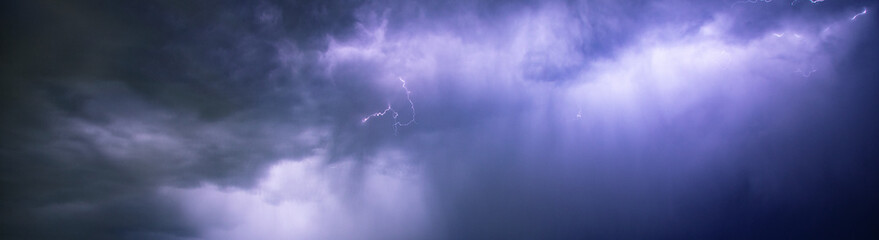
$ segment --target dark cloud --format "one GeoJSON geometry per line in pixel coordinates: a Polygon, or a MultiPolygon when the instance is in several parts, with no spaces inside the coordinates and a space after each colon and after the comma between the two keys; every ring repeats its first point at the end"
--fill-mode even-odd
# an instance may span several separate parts
{"type": "Polygon", "coordinates": [[[284,38],[305,53],[325,49],[327,36],[344,34],[354,21],[347,3],[298,2],[279,10],[289,15],[287,20],[265,23],[265,7],[234,3],[190,2],[119,3],[111,1],[63,2],[10,2],[5,41],[3,76],[4,98],[3,103],[3,208],[11,211],[3,219],[3,232],[17,238],[93,238],[198,236],[191,224],[168,221],[181,218],[175,205],[152,194],[160,186],[195,186],[205,181],[234,186],[249,186],[272,164],[282,158],[310,153],[312,146],[320,142],[321,131],[295,125],[321,121],[308,110],[294,109],[306,100],[302,93],[321,81],[310,74],[286,71],[278,56],[278,46],[284,38]],[[52,216],[57,207],[65,216],[52,216]],[[58,229],[52,232],[43,232],[46,228],[58,229]]]}
{"type": "Polygon", "coordinates": [[[782,2],[668,1],[335,1],[185,2],[47,1],[2,3],[1,132],[0,237],[14,239],[292,239],[538,239],[617,238],[869,238],[877,234],[870,221],[877,215],[876,135],[876,73],[875,20],[871,12],[851,21],[852,15],[877,6],[867,1],[782,2]],[[389,107],[394,111],[362,120],[389,107]]]}

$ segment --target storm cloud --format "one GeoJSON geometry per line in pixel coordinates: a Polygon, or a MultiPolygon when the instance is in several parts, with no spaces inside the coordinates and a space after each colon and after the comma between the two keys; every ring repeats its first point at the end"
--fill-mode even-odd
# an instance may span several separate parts
{"type": "Polygon", "coordinates": [[[2,41],[0,139],[0,236],[5,239],[673,239],[876,238],[879,195],[878,109],[876,5],[873,1],[427,1],[40,1],[2,2],[2,41]]]}

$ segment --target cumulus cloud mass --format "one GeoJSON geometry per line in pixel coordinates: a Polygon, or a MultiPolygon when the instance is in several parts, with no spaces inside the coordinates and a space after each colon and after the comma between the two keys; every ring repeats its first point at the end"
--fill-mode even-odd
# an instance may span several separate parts
{"type": "Polygon", "coordinates": [[[692,1],[688,0],[410,1],[385,0],[195,1],[14,0],[1,3],[2,49],[0,119],[0,239],[785,239],[879,239],[879,108],[877,2],[853,0],[799,1],[692,1]]]}

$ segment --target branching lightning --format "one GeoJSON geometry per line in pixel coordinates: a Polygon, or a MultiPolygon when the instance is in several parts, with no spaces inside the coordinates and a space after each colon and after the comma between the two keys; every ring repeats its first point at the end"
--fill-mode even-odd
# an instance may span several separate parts
{"type": "MultiPolygon", "coordinates": [[[[406,86],[406,81],[400,77],[399,79],[402,83],[402,87],[405,91],[407,100],[409,103],[411,110],[411,117],[409,121],[405,123],[402,123],[395,121],[395,129],[396,131],[396,127],[403,126],[407,126],[411,124],[415,123],[415,111],[414,104],[411,98],[411,92],[406,86]]],[[[394,118],[396,121],[396,116],[394,118]]]]}
{"type": "Polygon", "coordinates": [[[409,103],[411,111],[411,119],[407,122],[402,122],[398,121],[399,113],[393,109],[391,104],[389,102],[386,109],[382,111],[376,112],[362,119],[360,123],[364,124],[374,117],[380,117],[390,113],[394,121],[393,125],[395,136],[398,132],[398,128],[401,127],[408,126],[415,123],[415,110],[414,103],[411,98],[411,92],[406,85],[406,81],[400,77],[399,79],[402,83],[402,87],[406,94],[406,98],[409,103]]]}
{"type": "Polygon", "coordinates": [[[387,108],[383,111],[377,112],[370,115],[362,119],[361,123],[365,123],[374,117],[379,117],[384,115],[388,113],[389,112],[393,113],[393,118],[397,119],[396,118],[399,114],[394,110],[392,108],[390,104],[391,103],[389,103],[387,108]]]}
{"type": "MultiPolygon", "coordinates": [[[[793,72],[799,74],[803,77],[808,78],[818,71],[813,64],[808,70],[804,70],[800,68],[793,72]]],[[[862,11],[852,16],[850,19],[852,21],[856,20],[859,16],[864,15],[869,12],[865,6],[862,11]]],[[[787,34],[784,32],[774,32],[770,33],[777,38],[781,38],[787,34]]],[[[787,36],[792,36],[798,39],[804,38],[803,36],[797,33],[792,33],[787,36]]],[[[830,30],[832,26],[826,26],[821,32],[822,34],[830,30]]],[[[825,1],[823,0],[809,0],[813,4],[825,1]]],[[[755,3],[759,1],[765,1],[763,0],[748,0],[744,2],[755,3]]],[[[792,5],[799,0],[795,0],[790,4],[792,5]]],[[[768,0],[764,2],[769,2],[768,0]]]]}
{"type": "Polygon", "coordinates": [[[817,72],[817,68],[816,70],[814,66],[811,66],[811,70],[805,71],[801,69],[799,69],[796,71],[794,72],[799,73],[805,78],[809,78],[813,73],[817,72]]]}
{"type": "MultiPolygon", "coordinates": [[[[772,0],[742,0],[744,1],[740,1],[733,3],[733,5],[741,3],[757,3],[761,2],[768,3],[772,2],[772,0]]],[[[826,0],[807,0],[813,4],[816,4],[824,1],[826,0]]],[[[794,6],[795,4],[799,2],[799,0],[792,0],[790,4],[790,6],[794,6]]]]}

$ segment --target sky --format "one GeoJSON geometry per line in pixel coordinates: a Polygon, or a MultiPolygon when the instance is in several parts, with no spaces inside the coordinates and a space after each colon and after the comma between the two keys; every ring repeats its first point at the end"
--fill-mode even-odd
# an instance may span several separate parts
{"type": "Polygon", "coordinates": [[[205,1],[16,0],[0,2],[0,132],[0,238],[11,239],[737,239],[873,239],[879,237],[879,108],[877,2],[853,0],[778,0],[532,1],[528,0],[416,1],[379,0],[205,1]]]}

